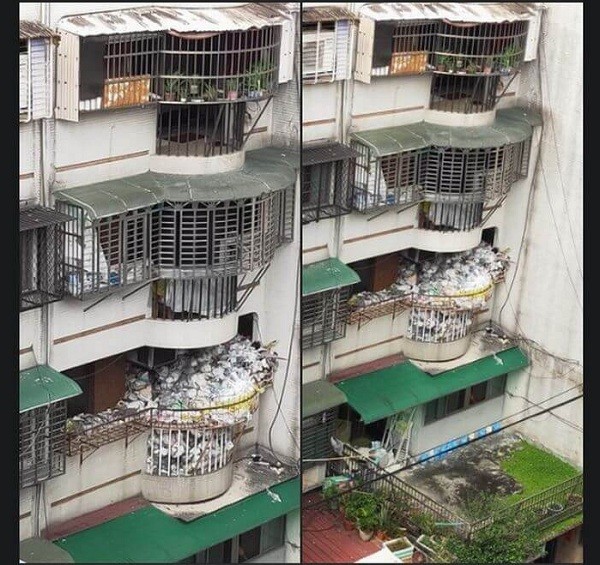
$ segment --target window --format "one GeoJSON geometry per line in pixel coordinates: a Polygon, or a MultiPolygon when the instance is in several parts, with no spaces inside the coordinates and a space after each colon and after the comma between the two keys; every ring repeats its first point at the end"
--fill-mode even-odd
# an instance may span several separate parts
{"type": "Polygon", "coordinates": [[[20,414],[19,429],[19,484],[20,488],[32,486],[50,478],[64,474],[66,454],[65,425],[67,414],[65,400],[40,407],[20,414]]]}
{"type": "Polygon", "coordinates": [[[20,213],[21,218],[20,237],[20,311],[24,311],[63,299],[64,294],[63,268],[63,236],[59,222],[64,222],[61,214],[56,214],[51,210],[36,207],[29,210],[24,209],[20,213]],[[29,218],[38,222],[43,227],[31,228],[32,223],[29,218]],[[43,226],[45,222],[55,222],[50,225],[43,226]]]}
{"type": "Polygon", "coordinates": [[[27,40],[21,40],[19,50],[19,109],[20,113],[28,113],[30,109],[30,96],[29,73],[29,52],[27,40]]]}
{"type": "Polygon", "coordinates": [[[349,50],[351,30],[351,23],[347,20],[339,20],[335,21],[323,21],[312,23],[304,23],[302,27],[302,75],[304,83],[309,83],[329,82],[349,78],[349,50]]]}
{"type": "Polygon", "coordinates": [[[437,22],[429,20],[425,21],[414,20],[403,22],[376,22],[375,29],[372,70],[372,75],[378,76],[387,75],[397,75],[423,73],[429,70],[428,64],[434,44],[437,22]]]}
{"type": "MultiPolygon", "coordinates": [[[[337,407],[312,416],[308,417],[302,419],[302,460],[324,458],[329,457],[332,453],[332,449],[330,437],[334,435],[336,424],[337,407]]],[[[317,464],[317,462],[303,462],[303,467],[308,468],[317,464]]]]}
{"type": "Polygon", "coordinates": [[[479,403],[503,395],[504,393],[507,375],[504,374],[484,382],[456,392],[444,397],[437,399],[426,404],[424,424],[428,424],[444,418],[464,409],[466,409],[479,403]]]}
{"type": "Polygon", "coordinates": [[[353,194],[353,187],[355,160],[356,152],[348,147],[338,143],[329,143],[321,145],[303,148],[302,187],[302,220],[303,224],[350,213],[353,194]]]}
{"type": "Polygon", "coordinates": [[[354,195],[354,207],[359,211],[364,212],[372,210],[380,206],[386,206],[408,204],[418,201],[421,197],[421,180],[424,176],[423,168],[426,164],[427,151],[422,149],[378,157],[373,156],[370,149],[365,145],[355,142],[351,145],[359,155],[356,162],[356,173],[354,195]]]}
{"type": "Polygon", "coordinates": [[[281,516],[239,535],[201,551],[177,563],[184,564],[219,564],[242,563],[263,555],[274,549],[281,547],[284,543],[285,528],[286,522],[285,516],[281,516]]]}
{"type": "Polygon", "coordinates": [[[308,296],[302,298],[302,348],[304,349],[330,342],[345,337],[348,308],[347,301],[349,297],[350,287],[345,288],[322,292],[308,296]]]}
{"type": "Polygon", "coordinates": [[[249,313],[244,315],[243,315],[238,318],[238,334],[246,337],[251,340],[255,339],[255,329],[258,325],[258,317],[256,313],[249,313]]]}

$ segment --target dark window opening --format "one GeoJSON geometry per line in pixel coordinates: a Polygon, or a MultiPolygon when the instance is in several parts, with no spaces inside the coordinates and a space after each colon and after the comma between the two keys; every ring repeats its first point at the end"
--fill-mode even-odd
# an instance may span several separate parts
{"type": "Polygon", "coordinates": [[[238,334],[246,337],[251,340],[255,340],[255,334],[254,329],[258,322],[256,313],[249,313],[238,317],[238,334]]]}
{"type": "Polygon", "coordinates": [[[497,232],[497,228],[493,227],[494,228],[486,228],[482,230],[482,241],[489,244],[489,245],[493,247],[494,246],[497,232]]]}
{"type": "Polygon", "coordinates": [[[318,293],[302,298],[302,348],[304,349],[330,342],[345,337],[348,309],[347,303],[351,287],[344,288],[318,293]]]}
{"type": "Polygon", "coordinates": [[[487,400],[504,395],[507,375],[505,374],[456,392],[441,398],[432,401],[426,404],[424,423],[426,425],[435,421],[439,420],[487,400]]]}
{"type": "Polygon", "coordinates": [[[64,294],[64,282],[63,278],[64,260],[64,249],[61,228],[58,224],[45,227],[20,231],[20,311],[24,311],[63,299],[64,294]]]}
{"type": "MultiPolygon", "coordinates": [[[[302,419],[302,460],[327,458],[333,454],[330,438],[335,435],[337,407],[302,419]]],[[[303,468],[306,469],[318,464],[319,462],[303,461],[303,468]]]]}
{"type": "Polygon", "coordinates": [[[183,105],[171,105],[161,104],[159,109],[156,152],[160,155],[164,155],[206,157],[231,153],[241,150],[243,143],[246,104],[242,102],[227,104],[183,105]]]}
{"type": "Polygon", "coordinates": [[[302,203],[302,220],[303,224],[322,219],[340,216],[351,212],[355,159],[344,159],[335,161],[320,163],[302,167],[301,193],[302,203]]]}
{"type": "Polygon", "coordinates": [[[32,486],[51,478],[64,474],[65,470],[66,456],[65,427],[67,414],[65,401],[60,401],[19,414],[19,484],[20,488],[32,486]]]}
{"type": "Polygon", "coordinates": [[[490,111],[494,109],[499,97],[503,92],[507,84],[506,78],[498,75],[488,75],[468,76],[449,74],[436,74],[433,78],[431,90],[430,108],[434,110],[461,113],[474,113],[490,111]]]}

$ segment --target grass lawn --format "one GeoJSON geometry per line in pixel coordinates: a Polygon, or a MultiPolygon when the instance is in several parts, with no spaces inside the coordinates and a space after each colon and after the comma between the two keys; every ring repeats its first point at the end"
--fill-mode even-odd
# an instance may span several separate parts
{"type": "Polygon", "coordinates": [[[511,504],[558,484],[579,474],[579,470],[549,453],[538,448],[522,440],[516,450],[499,463],[503,471],[512,477],[522,485],[523,489],[521,493],[511,495],[502,500],[505,504],[511,504]]]}

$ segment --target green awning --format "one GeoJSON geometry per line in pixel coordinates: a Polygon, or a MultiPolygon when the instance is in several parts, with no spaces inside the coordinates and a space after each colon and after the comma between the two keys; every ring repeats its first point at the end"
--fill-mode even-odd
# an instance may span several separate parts
{"type": "Polygon", "coordinates": [[[52,542],[42,538],[36,537],[32,537],[21,541],[19,545],[19,559],[27,563],[74,563],[72,557],[64,550],[60,548],[52,542]]]}
{"type": "Polygon", "coordinates": [[[298,162],[298,152],[291,149],[269,147],[247,152],[244,165],[241,169],[223,173],[203,175],[182,175],[159,173],[150,171],[133,176],[59,190],[54,193],[56,200],[70,203],[82,207],[91,220],[119,214],[129,211],[154,205],[163,201],[178,202],[207,202],[250,198],[292,187],[296,181],[298,162]]]}
{"type": "Polygon", "coordinates": [[[335,385],[346,395],[348,404],[361,415],[363,422],[369,423],[382,419],[412,407],[417,406],[491,379],[502,374],[518,370],[528,365],[528,359],[519,348],[515,347],[433,376],[413,365],[410,361],[366,374],[340,382],[335,385]]]}
{"type": "Polygon", "coordinates": [[[297,477],[268,488],[271,492],[278,495],[282,502],[274,501],[265,490],[190,522],[183,522],[164,513],[153,506],[148,506],[96,526],[55,541],[55,545],[69,552],[76,563],[175,563],[198,552],[288,513],[300,507],[300,483],[297,477]]]}
{"type": "Polygon", "coordinates": [[[352,269],[336,258],[331,258],[317,262],[304,266],[302,272],[302,297],[329,290],[335,289],[354,284],[360,281],[359,275],[352,269]]]}
{"type": "Polygon", "coordinates": [[[532,126],[541,125],[541,116],[532,110],[527,110],[522,107],[497,110],[495,120],[491,125],[466,127],[460,126],[447,126],[423,122],[351,133],[351,138],[369,147],[376,158],[432,146],[474,149],[492,147],[498,147],[523,141],[532,136],[532,126]]]}
{"type": "Polygon", "coordinates": [[[46,365],[39,365],[20,372],[19,387],[20,413],[34,409],[52,403],[63,400],[82,394],[81,388],[75,381],[46,365]]]}
{"type": "Polygon", "coordinates": [[[324,380],[318,380],[302,385],[302,417],[308,417],[345,403],[346,399],[345,395],[333,384],[324,380]]]}

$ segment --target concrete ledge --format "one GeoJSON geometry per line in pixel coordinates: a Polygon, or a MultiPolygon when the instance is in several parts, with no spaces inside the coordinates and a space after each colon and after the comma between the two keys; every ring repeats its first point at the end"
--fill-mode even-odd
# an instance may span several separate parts
{"type": "Polygon", "coordinates": [[[230,488],[233,478],[233,459],[224,468],[208,474],[191,477],[171,477],[142,474],[141,481],[141,489],[143,497],[153,502],[164,503],[183,504],[208,500],[219,496],[230,488]]]}
{"type": "Polygon", "coordinates": [[[468,349],[471,341],[471,333],[463,338],[449,343],[432,343],[422,342],[406,339],[404,341],[403,353],[406,358],[427,361],[447,361],[464,355],[468,349]]]}
{"type": "Polygon", "coordinates": [[[484,126],[493,124],[496,114],[495,109],[488,112],[484,112],[468,114],[427,109],[425,112],[424,121],[430,123],[447,126],[470,127],[484,126]]]}
{"type": "Polygon", "coordinates": [[[156,172],[170,174],[190,174],[205,175],[229,172],[235,170],[241,169],[245,161],[245,151],[243,150],[234,153],[209,157],[192,157],[180,156],[154,155],[150,156],[150,170],[156,172]]]}
{"type": "Polygon", "coordinates": [[[432,230],[420,229],[414,229],[414,247],[423,250],[435,252],[459,252],[469,250],[477,246],[481,242],[482,227],[467,231],[445,232],[432,230]]]}

